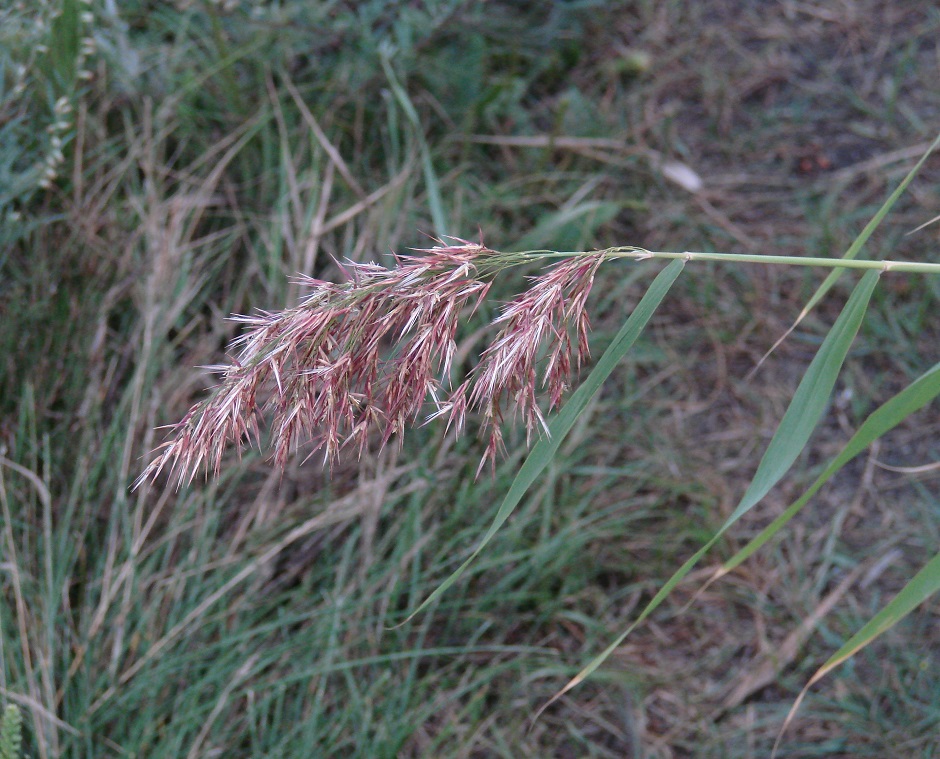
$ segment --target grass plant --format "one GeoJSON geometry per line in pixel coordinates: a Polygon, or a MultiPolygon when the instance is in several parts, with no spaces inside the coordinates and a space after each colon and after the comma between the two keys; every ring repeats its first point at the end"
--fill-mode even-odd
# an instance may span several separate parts
{"type": "MultiPolygon", "coordinates": [[[[935,407],[938,282],[930,254],[936,213],[937,159],[912,167],[930,146],[938,103],[930,72],[938,21],[930,3],[857,0],[825,14],[803,6],[769,24],[765,3],[515,3],[442,0],[419,3],[11,2],[0,18],[0,696],[22,715],[20,751],[27,756],[673,756],[768,756],[804,684],[842,662],[809,690],[779,746],[779,756],[935,755],[938,750],[935,561],[938,532],[935,407]],[[301,444],[319,425],[296,429],[274,467],[262,452],[216,447],[206,461],[219,475],[174,488],[163,473],[131,490],[164,432],[207,396],[232,341],[247,347],[261,310],[301,304],[311,278],[328,294],[350,293],[343,271],[394,277],[397,252],[479,237],[517,265],[484,275],[488,294],[434,345],[426,381],[446,413],[382,446],[382,423],[325,468],[301,444]],[[481,377],[481,346],[513,322],[512,300],[570,259],[548,251],[604,251],[590,290],[590,364],[576,321],[570,322],[572,389],[556,409],[528,405],[534,446],[522,425],[489,426],[482,440],[457,433],[444,367],[458,380],[481,377]],[[574,691],[558,692],[640,616],[645,618],[574,691]],[[827,281],[812,264],[875,270],[827,281]],[[707,563],[676,569],[712,543],[707,563]],[[762,357],[799,317],[792,332],[748,379],[762,357]],[[505,455],[492,457],[493,430],[502,430],[505,455]]],[[[532,389],[528,382],[467,395],[466,430],[509,408],[498,400],[532,389]]],[[[279,440],[266,409],[258,415],[261,451],[279,440]]],[[[397,424],[414,419],[422,388],[415,389],[397,424]]],[[[405,326],[378,340],[381,359],[405,326]]]]}

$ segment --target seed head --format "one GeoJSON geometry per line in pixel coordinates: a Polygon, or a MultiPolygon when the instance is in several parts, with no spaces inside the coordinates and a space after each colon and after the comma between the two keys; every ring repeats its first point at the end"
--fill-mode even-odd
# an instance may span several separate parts
{"type": "Polygon", "coordinates": [[[231,317],[246,329],[230,346],[235,355],[229,365],[209,367],[223,376],[209,397],[191,408],[136,483],[155,477],[166,467],[176,475],[178,486],[190,481],[202,467],[218,475],[226,448],[259,442],[262,421],[270,417],[274,462],[281,467],[304,444],[331,466],[349,446],[363,453],[375,433],[382,447],[419,419],[429,398],[437,409],[428,418],[447,417],[459,434],[465,427],[468,414],[479,413],[486,444],[480,467],[495,460],[503,448],[502,425],[506,407],[524,419],[528,435],[549,429],[538,403],[538,376],[548,397],[548,410],[557,406],[570,381],[573,363],[578,368],[588,357],[586,300],[604,253],[594,253],[562,261],[531,280],[530,288],[505,305],[493,325],[499,331],[465,381],[446,393],[455,353],[458,327],[486,298],[494,273],[528,259],[522,255],[502,254],[455,237],[412,255],[398,257],[392,269],[373,263],[346,263],[342,268],[348,279],[342,285],[302,276],[299,281],[311,290],[294,309],[231,317]]]}

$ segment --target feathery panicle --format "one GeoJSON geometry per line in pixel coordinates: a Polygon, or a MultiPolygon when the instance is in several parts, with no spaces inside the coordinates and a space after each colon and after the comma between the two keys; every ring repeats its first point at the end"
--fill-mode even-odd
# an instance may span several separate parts
{"type": "Polygon", "coordinates": [[[480,412],[487,444],[480,468],[496,459],[502,447],[503,406],[511,406],[525,421],[528,433],[548,429],[537,401],[538,364],[542,364],[542,389],[547,390],[549,410],[558,404],[570,380],[575,342],[577,367],[588,357],[586,300],[603,252],[567,260],[532,278],[532,287],[505,306],[493,324],[501,329],[467,380],[441,400],[455,353],[458,324],[488,295],[492,274],[526,259],[456,238],[411,256],[400,256],[390,269],[371,263],[346,263],[347,283],[338,284],[302,277],[311,292],[294,309],[232,317],[247,328],[231,345],[236,354],[229,366],[209,367],[223,375],[210,397],[191,408],[136,484],[155,477],[166,467],[176,474],[178,486],[190,481],[202,467],[219,474],[223,454],[229,444],[258,443],[261,420],[270,416],[275,463],[283,468],[291,454],[306,443],[330,465],[351,445],[361,454],[376,430],[382,447],[416,421],[429,396],[438,410],[428,418],[443,416],[461,433],[468,413],[480,412]]]}

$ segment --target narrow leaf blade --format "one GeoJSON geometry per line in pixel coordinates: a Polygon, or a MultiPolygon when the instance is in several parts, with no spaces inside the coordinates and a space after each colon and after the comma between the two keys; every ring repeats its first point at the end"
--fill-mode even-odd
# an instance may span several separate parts
{"type": "Polygon", "coordinates": [[[894,625],[940,589],[940,554],[937,554],[911,579],[891,602],[866,624],[848,641],[821,667],[817,670],[804,687],[792,706],[782,726],[774,745],[771,758],[775,756],[786,729],[792,721],[810,688],[832,670],[848,659],[894,625]]]}
{"type": "Polygon", "coordinates": [[[684,266],[684,260],[675,260],[661,271],[588,376],[549,424],[549,436],[538,441],[517,474],[492,523],[476,548],[466,561],[436,588],[420,606],[407,617],[406,622],[425,609],[450,588],[490,541],[512,513],[530,487],[549,464],[566,436],[597,391],[631,347],[663,300],[684,266]]]}
{"type": "Polygon", "coordinates": [[[938,553],[908,582],[895,598],[867,623],[848,641],[813,675],[806,687],[809,687],[893,626],[931,596],[940,590],[940,553],[938,553]]]}

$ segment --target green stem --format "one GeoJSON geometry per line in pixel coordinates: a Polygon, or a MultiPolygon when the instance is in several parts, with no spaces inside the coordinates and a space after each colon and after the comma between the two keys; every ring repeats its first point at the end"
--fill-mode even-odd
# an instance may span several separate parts
{"type": "MultiPolygon", "coordinates": [[[[639,260],[658,259],[682,259],[688,261],[707,261],[791,265],[890,271],[940,274],[940,263],[831,258],[696,252],[666,252],[650,251],[630,246],[608,248],[603,251],[608,257],[639,260]]],[[[585,255],[585,252],[560,252],[544,250],[545,251],[527,251],[517,254],[531,258],[566,257],[585,255]]]]}

